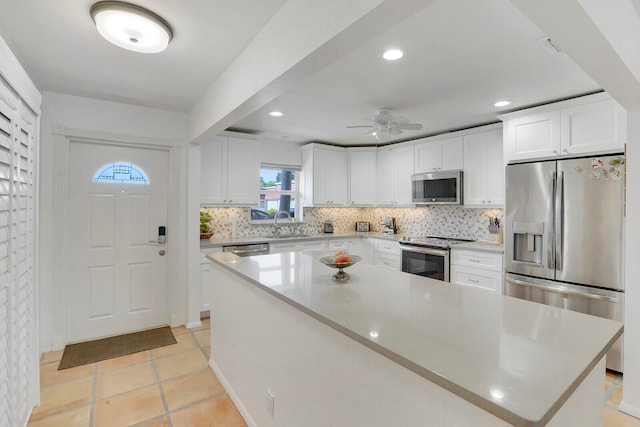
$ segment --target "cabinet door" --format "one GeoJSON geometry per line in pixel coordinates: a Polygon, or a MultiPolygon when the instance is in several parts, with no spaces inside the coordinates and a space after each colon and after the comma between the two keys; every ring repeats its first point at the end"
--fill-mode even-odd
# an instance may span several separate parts
{"type": "Polygon", "coordinates": [[[626,113],[613,99],[604,101],[596,102],[562,110],[561,114],[562,132],[562,154],[582,154],[592,152],[600,152],[610,150],[623,150],[626,137],[626,113]]]}
{"type": "Polygon", "coordinates": [[[507,157],[506,161],[528,159],[555,156],[560,154],[560,111],[544,113],[508,120],[505,124],[506,133],[505,144],[505,153],[507,157]]]}
{"type": "Polygon", "coordinates": [[[227,137],[217,136],[211,141],[201,144],[201,195],[200,200],[201,204],[222,204],[226,203],[227,197],[227,178],[226,145],[227,137]]]}
{"type": "Polygon", "coordinates": [[[501,129],[464,136],[464,155],[466,159],[463,179],[464,185],[464,206],[480,206],[484,207],[495,206],[500,206],[504,204],[504,188],[505,184],[504,175],[502,133],[501,129]]]}
{"type": "Polygon", "coordinates": [[[464,165],[463,158],[463,137],[455,137],[440,141],[442,148],[442,159],[441,170],[462,170],[464,165]]]}
{"type": "Polygon", "coordinates": [[[332,151],[330,150],[315,148],[313,151],[313,201],[314,205],[326,205],[330,204],[331,196],[331,185],[330,176],[332,156],[332,151]]]}
{"type": "Polygon", "coordinates": [[[411,178],[414,173],[414,147],[403,147],[401,148],[394,149],[395,159],[395,185],[396,203],[405,205],[412,204],[412,183],[411,178]]]}
{"type": "Polygon", "coordinates": [[[347,155],[346,151],[330,150],[330,160],[329,167],[324,171],[329,171],[328,175],[329,185],[330,204],[333,205],[343,206],[347,204],[348,185],[347,174],[347,155]]]}
{"type": "Polygon", "coordinates": [[[374,149],[367,151],[349,151],[349,182],[350,196],[349,205],[374,205],[376,197],[376,153],[374,149]]]}
{"type": "Polygon", "coordinates": [[[393,205],[395,202],[395,167],[394,154],[391,149],[382,149],[377,152],[377,161],[376,166],[377,178],[376,182],[377,192],[376,198],[379,205],[393,205]]]}
{"type": "Polygon", "coordinates": [[[348,252],[353,255],[363,256],[363,253],[362,240],[358,238],[359,239],[349,239],[348,242],[348,252]]]}
{"type": "Polygon", "coordinates": [[[486,205],[495,207],[504,205],[505,191],[505,168],[503,160],[503,137],[502,130],[498,129],[487,133],[486,147],[485,178],[485,189],[486,205]]]}
{"type": "Polygon", "coordinates": [[[414,170],[415,168],[415,173],[426,173],[440,170],[442,166],[442,144],[438,141],[433,141],[431,142],[426,142],[416,145],[414,149],[415,161],[414,170]]]}
{"type": "Polygon", "coordinates": [[[257,205],[259,202],[259,165],[257,155],[257,147],[255,141],[236,138],[228,138],[227,177],[227,203],[235,205],[257,205]]]}

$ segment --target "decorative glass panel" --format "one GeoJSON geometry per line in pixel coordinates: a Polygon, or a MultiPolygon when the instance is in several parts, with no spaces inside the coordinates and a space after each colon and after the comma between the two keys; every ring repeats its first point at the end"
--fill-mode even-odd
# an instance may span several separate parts
{"type": "Polygon", "coordinates": [[[114,162],[105,165],[98,170],[91,182],[100,183],[110,183],[133,184],[149,185],[150,181],[146,173],[140,168],[132,163],[124,162],[114,162]]]}

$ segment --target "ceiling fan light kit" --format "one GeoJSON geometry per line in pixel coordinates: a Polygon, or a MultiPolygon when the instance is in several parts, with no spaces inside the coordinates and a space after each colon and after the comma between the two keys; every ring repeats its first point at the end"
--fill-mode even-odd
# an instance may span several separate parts
{"type": "Polygon", "coordinates": [[[410,123],[406,117],[400,116],[394,116],[389,108],[383,108],[378,110],[373,119],[368,119],[375,123],[371,125],[362,125],[346,126],[349,128],[363,128],[361,127],[374,128],[367,133],[375,137],[378,142],[388,142],[392,136],[397,136],[401,134],[403,130],[419,130],[423,128],[423,125],[419,123],[410,123]]]}
{"type": "Polygon", "coordinates": [[[157,53],[165,50],[173,37],[173,33],[169,24],[163,18],[151,11],[136,5],[119,1],[101,1],[91,5],[90,14],[100,35],[113,44],[128,50],[143,53],[157,53]]]}

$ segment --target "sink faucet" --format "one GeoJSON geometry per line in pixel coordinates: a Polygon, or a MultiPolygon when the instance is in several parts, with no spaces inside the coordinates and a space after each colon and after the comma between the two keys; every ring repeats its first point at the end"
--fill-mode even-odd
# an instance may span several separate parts
{"type": "Polygon", "coordinates": [[[279,229],[278,218],[280,214],[285,214],[286,216],[286,218],[291,219],[290,213],[287,211],[281,210],[277,212],[274,217],[274,234],[277,235],[279,234],[279,229]]]}

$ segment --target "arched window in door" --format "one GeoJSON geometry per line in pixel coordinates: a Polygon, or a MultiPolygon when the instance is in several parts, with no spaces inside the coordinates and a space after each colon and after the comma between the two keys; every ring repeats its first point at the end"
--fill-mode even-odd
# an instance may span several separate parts
{"type": "Polygon", "coordinates": [[[93,177],[92,182],[97,183],[112,183],[149,185],[150,181],[147,175],[140,167],[128,162],[113,162],[105,165],[100,168],[93,177]]]}

